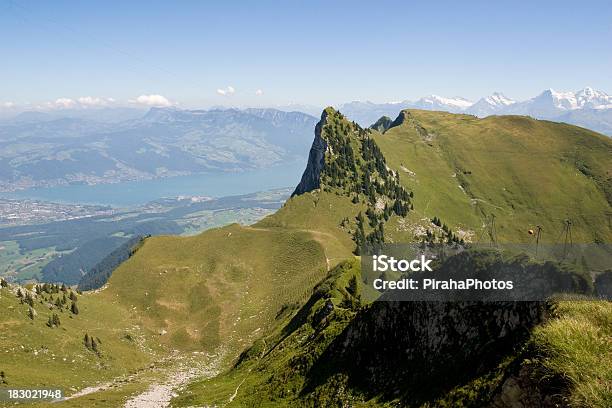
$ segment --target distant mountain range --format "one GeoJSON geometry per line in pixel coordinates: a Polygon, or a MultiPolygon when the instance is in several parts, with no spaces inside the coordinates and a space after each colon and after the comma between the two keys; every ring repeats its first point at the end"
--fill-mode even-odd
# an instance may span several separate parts
{"type": "Polygon", "coordinates": [[[65,110],[63,118],[59,112],[27,112],[0,123],[0,192],[33,187],[81,183],[93,184],[220,171],[241,171],[301,160],[306,156],[309,149],[312,130],[317,121],[315,117],[299,112],[288,112],[272,109],[242,109],[184,110],[174,108],[153,108],[144,114],[136,111],[105,111],[96,116],[83,117],[65,110]],[[127,120],[107,120],[114,112],[118,118],[127,117],[127,120]]]}
{"type": "Polygon", "coordinates": [[[340,105],[339,109],[349,117],[364,126],[370,126],[382,116],[395,117],[400,110],[410,108],[414,109],[437,110],[455,113],[464,113],[482,117],[493,115],[525,115],[540,119],[545,119],[573,124],[612,136],[612,96],[588,87],[576,92],[559,92],[549,89],[535,97],[524,101],[515,101],[498,92],[473,102],[461,97],[455,97],[449,98],[433,95],[414,101],[405,100],[400,102],[378,103],[356,101],[340,105]]]}
{"type": "MultiPolygon", "coordinates": [[[[302,108],[314,113],[315,107],[292,105],[278,108],[217,108],[206,110],[187,110],[174,107],[152,108],[148,111],[133,108],[69,109],[39,112],[31,111],[0,121],[0,191],[11,191],[36,187],[50,187],[59,185],[112,183],[211,172],[231,172],[262,168],[301,160],[308,154],[310,136],[317,121],[317,117],[295,110],[302,108]]],[[[433,95],[413,101],[378,103],[356,101],[340,105],[339,110],[362,126],[370,126],[384,116],[395,118],[402,109],[420,109],[469,114],[481,117],[493,115],[523,115],[576,125],[612,136],[612,96],[588,87],[576,92],[557,92],[549,89],[526,101],[515,101],[498,92],[474,102],[460,97],[449,98],[433,95]]],[[[379,126],[391,121],[384,119],[379,126]]]]}

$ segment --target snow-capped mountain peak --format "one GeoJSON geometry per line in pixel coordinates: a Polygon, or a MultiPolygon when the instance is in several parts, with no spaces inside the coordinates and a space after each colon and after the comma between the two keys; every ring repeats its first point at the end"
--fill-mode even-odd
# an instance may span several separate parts
{"type": "Polygon", "coordinates": [[[575,97],[580,108],[607,109],[612,108],[612,97],[604,92],[595,90],[591,87],[587,87],[575,93],[575,97]]]}
{"type": "Polygon", "coordinates": [[[527,115],[535,118],[553,120],[576,124],[585,127],[607,134],[612,135],[612,96],[590,87],[586,87],[581,90],[573,92],[560,92],[549,88],[529,100],[517,101],[507,97],[502,92],[495,92],[488,96],[481,98],[475,103],[460,97],[454,97],[450,98],[437,95],[431,95],[420,99],[415,102],[405,100],[399,103],[374,103],[354,102],[340,106],[342,112],[364,126],[368,126],[375,122],[382,116],[395,117],[401,109],[417,109],[443,111],[454,113],[466,113],[481,117],[492,115],[527,115]]]}
{"type": "Polygon", "coordinates": [[[452,112],[458,112],[463,111],[473,105],[473,102],[461,97],[455,97],[449,98],[436,95],[432,95],[422,98],[415,102],[415,106],[419,108],[428,109],[433,109],[448,110],[452,112]]]}
{"type": "Polygon", "coordinates": [[[555,108],[563,110],[570,110],[575,109],[579,107],[577,102],[575,92],[556,92],[551,88],[541,93],[538,97],[534,98],[534,102],[535,101],[548,104],[552,104],[555,108]]]}
{"type": "Polygon", "coordinates": [[[612,108],[612,96],[608,95],[604,92],[595,90],[591,87],[587,87],[577,92],[557,92],[552,89],[548,89],[538,96],[526,102],[530,102],[533,106],[542,106],[547,105],[548,107],[563,111],[567,111],[579,109],[607,109],[612,108]]]}
{"type": "Polygon", "coordinates": [[[489,96],[480,99],[468,109],[467,108],[467,113],[473,114],[477,116],[486,116],[497,112],[503,109],[516,103],[517,102],[507,97],[499,92],[495,92],[489,96]]]}
{"type": "Polygon", "coordinates": [[[516,101],[513,100],[507,97],[503,94],[500,92],[494,92],[493,94],[484,98],[483,97],[484,101],[493,106],[507,106],[515,103],[516,101]]]}

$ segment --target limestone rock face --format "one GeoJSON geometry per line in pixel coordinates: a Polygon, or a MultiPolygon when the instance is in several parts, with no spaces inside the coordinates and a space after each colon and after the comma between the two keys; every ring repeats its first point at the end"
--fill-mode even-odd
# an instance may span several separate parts
{"type": "Polygon", "coordinates": [[[393,120],[387,116],[383,116],[377,120],[374,124],[370,126],[370,128],[379,131],[380,133],[384,133],[386,131],[392,126],[393,122],[393,120]]]}
{"type": "Polygon", "coordinates": [[[328,113],[327,109],[322,112],[321,120],[317,124],[315,128],[315,137],[310,150],[307,165],[300,182],[291,196],[300,195],[312,191],[320,187],[320,178],[321,172],[325,164],[325,155],[328,146],[327,143],[321,135],[323,127],[326,124],[328,113]]]}
{"type": "MultiPolygon", "coordinates": [[[[456,385],[464,384],[471,379],[490,371],[527,339],[532,328],[546,319],[547,307],[544,302],[395,302],[376,302],[360,312],[328,348],[311,373],[311,386],[321,383],[327,375],[346,375],[350,383],[370,396],[381,395],[402,395],[414,402],[430,401],[437,395],[442,396],[456,385]]],[[[502,406],[518,406],[527,400],[523,384],[509,382],[503,394],[495,400],[502,406]]]]}

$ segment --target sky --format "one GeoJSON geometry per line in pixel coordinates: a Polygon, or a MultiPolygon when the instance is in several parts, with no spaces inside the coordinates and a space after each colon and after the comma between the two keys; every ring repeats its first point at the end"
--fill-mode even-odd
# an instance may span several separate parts
{"type": "Polygon", "coordinates": [[[583,89],[586,85],[612,94],[612,3],[608,1],[445,1],[253,1],[52,1],[0,0],[0,107],[60,107],[129,104],[147,106],[173,104],[189,107],[304,104],[327,105],[357,100],[380,102],[418,99],[426,95],[460,96],[474,100],[498,90],[517,100],[530,98],[548,88],[565,91],[583,89]]]}

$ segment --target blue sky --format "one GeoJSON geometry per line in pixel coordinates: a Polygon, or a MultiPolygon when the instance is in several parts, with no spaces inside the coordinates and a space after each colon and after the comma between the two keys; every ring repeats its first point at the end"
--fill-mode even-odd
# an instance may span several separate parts
{"type": "Polygon", "coordinates": [[[184,106],[255,105],[298,103],[322,105],[356,100],[391,101],[416,98],[433,93],[446,96],[460,95],[473,100],[498,90],[515,99],[527,99],[547,88],[575,90],[588,86],[612,93],[612,4],[608,1],[570,2],[525,1],[450,2],[398,1],[218,1],[181,2],[45,1],[0,0],[0,103],[37,104],[64,98],[90,97],[91,104],[111,98],[119,104],[141,96],[155,94],[184,106]]]}

